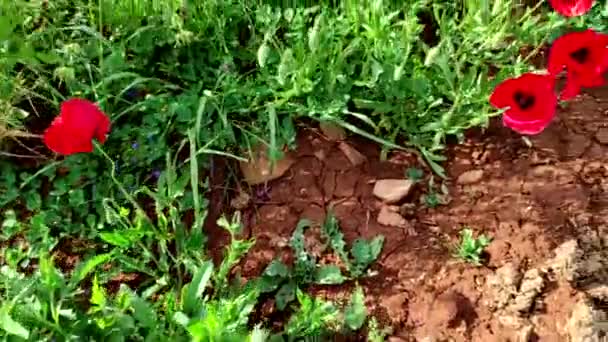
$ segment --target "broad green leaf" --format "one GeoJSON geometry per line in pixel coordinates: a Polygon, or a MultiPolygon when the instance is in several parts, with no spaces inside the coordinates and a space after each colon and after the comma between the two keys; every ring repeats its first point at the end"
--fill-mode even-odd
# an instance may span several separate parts
{"type": "Polygon", "coordinates": [[[266,42],[264,42],[258,49],[257,53],[257,57],[258,63],[261,68],[265,68],[266,62],[270,53],[270,48],[266,42]]]}
{"type": "Polygon", "coordinates": [[[284,310],[290,302],[292,302],[296,297],[296,286],[295,282],[291,281],[282,285],[279,289],[275,295],[276,306],[280,310],[284,310]]]}
{"type": "Polygon", "coordinates": [[[320,267],[315,270],[315,278],[314,282],[318,284],[322,284],[329,285],[339,284],[343,283],[346,279],[343,275],[339,267],[335,265],[325,265],[320,267]]]}
{"type": "Polygon", "coordinates": [[[97,255],[91,258],[84,262],[79,263],[70,281],[70,286],[75,286],[78,284],[90,273],[98,266],[105,263],[111,259],[113,255],[112,253],[106,253],[104,254],[97,255]]]}
{"type": "Polygon", "coordinates": [[[101,239],[110,244],[119,247],[126,248],[130,247],[131,243],[131,241],[127,238],[125,234],[123,234],[120,232],[100,232],[99,235],[101,239]]]}
{"type": "Polygon", "coordinates": [[[351,330],[355,331],[361,328],[366,320],[367,314],[367,309],[364,302],[365,296],[361,287],[357,286],[351,297],[351,301],[345,310],[345,323],[351,330]]]}
{"type": "Polygon", "coordinates": [[[18,322],[14,320],[10,315],[10,306],[4,304],[0,309],[0,328],[8,333],[8,334],[18,336],[24,339],[29,339],[29,331],[23,326],[18,322]]]}
{"type": "Polygon", "coordinates": [[[154,328],[156,324],[157,320],[157,316],[155,311],[151,304],[141,298],[135,294],[132,294],[131,301],[133,312],[133,316],[143,327],[148,328],[154,328]]]}
{"type": "Polygon", "coordinates": [[[280,277],[287,277],[289,274],[289,270],[287,266],[283,263],[280,261],[275,259],[271,261],[271,262],[266,268],[263,275],[267,275],[273,277],[277,276],[280,277]]]}
{"type": "Polygon", "coordinates": [[[90,302],[92,304],[102,308],[106,305],[106,301],[107,301],[104,289],[99,285],[97,278],[97,276],[94,276],[92,285],[90,302]]]}
{"type": "Polygon", "coordinates": [[[213,263],[210,261],[206,261],[202,266],[198,268],[193,277],[192,282],[188,284],[185,296],[183,299],[184,309],[185,313],[193,313],[194,310],[197,304],[201,303],[202,295],[210,279],[213,272],[213,263]]]}

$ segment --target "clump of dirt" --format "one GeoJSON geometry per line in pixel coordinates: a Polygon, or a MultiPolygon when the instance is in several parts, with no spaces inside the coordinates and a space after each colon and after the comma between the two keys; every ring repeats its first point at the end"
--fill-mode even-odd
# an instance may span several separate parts
{"type": "MultiPolygon", "coordinates": [[[[446,169],[449,179],[436,184],[449,190],[449,204],[433,208],[426,207],[424,197],[430,195],[427,184],[431,174],[414,152],[396,151],[382,159],[379,147],[363,139],[326,137],[319,129],[305,129],[299,134],[293,164],[282,177],[262,185],[264,197],[257,196],[258,188],[253,188],[247,206],[239,206],[247,220],[247,231],[258,240],[240,269],[245,277],[257,277],[273,258],[289,259],[288,241],[298,221],[305,218],[320,224],[330,209],[337,218],[348,245],[358,238],[369,239],[381,234],[386,238],[384,248],[370,275],[359,281],[365,287],[368,309],[393,329],[395,339],[406,341],[565,341],[583,341],[586,336],[601,336],[596,323],[607,313],[600,306],[607,298],[608,192],[608,140],[602,132],[608,129],[608,88],[582,96],[569,104],[546,131],[529,139],[531,146],[518,135],[504,128],[497,119],[484,132],[472,131],[462,144],[449,148],[446,169]],[[466,226],[491,237],[492,241],[487,249],[488,261],[484,267],[475,267],[454,259],[454,249],[461,229],[466,226]],[[378,182],[389,184],[384,180],[405,180],[407,168],[424,169],[425,177],[408,188],[401,193],[384,198],[373,190],[378,182]],[[354,149],[361,157],[347,157],[354,149]],[[592,325],[591,335],[584,332],[592,325]]],[[[329,287],[316,293],[329,299],[346,297],[353,286],[329,287]]],[[[210,234],[212,253],[220,254],[223,243],[210,234]]]]}

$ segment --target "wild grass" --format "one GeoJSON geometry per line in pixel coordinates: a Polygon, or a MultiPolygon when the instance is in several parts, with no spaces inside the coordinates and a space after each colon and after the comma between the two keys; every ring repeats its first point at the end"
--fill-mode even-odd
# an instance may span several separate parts
{"type": "MultiPolygon", "coordinates": [[[[544,2],[529,6],[518,0],[474,1],[407,0],[401,4],[379,0],[278,4],[256,1],[18,0],[0,2],[0,185],[0,206],[2,214],[0,273],[0,335],[4,340],[69,341],[87,337],[99,340],[134,340],[259,341],[348,332],[367,326],[371,340],[381,340],[384,333],[375,320],[367,320],[359,289],[345,309],[305,294],[307,283],[335,284],[363,277],[382,247],[381,237],[346,248],[336,222],[325,222],[324,229],[331,248],[348,267],[345,271],[333,266],[320,269],[302,248],[293,270],[285,265],[269,264],[265,275],[244,285],[236,282],[231,270],[255,242],[239,238],[239,216],[218,222],[233,237],[221,264],[213,265],[205,252],[206,234],[202,229],[207,210],[205,170],[213,167],[209,154],[245,159],[250,146],[264,143],[273,158],[280,158],[284,147],[295,148],[296,124],[305,119],[333,122],[391,148],[415,148],[441,177],[442,152],[449,137],[461,138],[467,128],[484,126],[496,114],[486,102],[494,85],[507,77],[535,68],[530,62],[535,54],[521,55],[521,49],[540,47],[566,30],[587,25],[606,31],[608,9],[598,5],[588,17],[567,20],[548,12],[544,2]],[[61,101],[76,96],[96,101],[112,120],[110,139],[92,153],[56,159],[35,139],[58,112],[61,101]],[[269,331],[267,326],[254,326],[250,316],[267,286],[269,271],[288,311],[293,313],[282,331],[269,331]],[[302,276],[302,266],[317,275],[312,280],[302,276]],[[37,156],[35,163],[25,162],[30,153],[37,156]],[[191,223],[182,219],[187,215],[194,217],[191,223]]],[[[298,247],[296,233],[291,247],[298,247]]]]}

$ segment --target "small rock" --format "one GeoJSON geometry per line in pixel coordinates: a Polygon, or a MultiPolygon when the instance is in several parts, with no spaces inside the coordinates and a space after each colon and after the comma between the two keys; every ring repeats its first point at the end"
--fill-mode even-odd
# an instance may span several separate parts
{"type": "Polygon", "coordinates": [[[373,190],[374,195],[382,200],[386,203],[391,204],[399,201],[406,197],[410,192],[413,187],[414,182],[408,179],[385,179],[376,181],[373,190]]]}
{"type": "Polygon", "coordinates": [[[590,296],[601,301],[608,301],[608,285],[595,283],[590,285],[585,288],[585,292],[590,296]]]}
{"type": "Polygon", "coordinates": [[[577,241],[573,239],[565,242],[556,248],[554,252],[555,256],[547,262],[545,267],[550,269],[558,276],[568,281],[573,281],[576,276],[579,260],[582,252],[579,248],[577,241]]]}
{"type": "Polygon", "coordinates": [[[248,184],[253,185],[260,184],[279,178],[284,175],[295,162],[295,160],[287,154],[283,159],[276,161],[273,165],[264,151],[253,151],[254,159],[247,162],[240,162],[240,168],[243,175],[244,179],[248,184]]]}
{"type": "Polygon", "coordinates": [[[320,123],[319,127],[322,132],[329,140],[338,141],[344,140],[347,136],[345,130],[341,127],[337,125],[334,123],[326,121],[324,121],[320,123]]]}
{"type": "Polygon", "coordinates": [[[520,286],[519,292],[512,302],[508,309],[512,312],[521,312],[528,311],[533,304],[535,299],[541,292],[544,286],[544,280],[541,272],[537,269],[530,269],[525,273],[520,286]]]}
{"type": "Polygon", "coordinates": [[[457,179],[457,183],[463,185],[473,184],[478,182],[483,178],[483,174],[484,174],[483,170],[472,170],[462,173],[457,179]]]}
{"type": "Polygon", "coordinates": [[[358,166],[364,163],[367,159],[366,157],[354,148],[348,144],[344,142],[340,142],[338,147],[342,151],[353,166],[358,166]]]}
{"type": "Polygon", "coordinates": [[[508,263],[498,269],[494,274],[489,274],[486,280],[487,293],[489,293],[490,297],[488,304],[492,309],[500,310],[509,304],[510,300],[514,297],[517,292],[517,288],[522,278],[521,274],[517,267],[512,263],[508,263]]]}
{"type": "Polygon", "coordinates": [[[608,145],[608,128],[600,128],[597,132],[595,136],[596,138],[601,144],[608,145]]]}
{"type": "Polygon", "coordinates": [[[598,342],[602,341],[601,336],[602,333],[601,328],[601,322],[607,319],[607,315],[603,312],[595,310],[593,308],[590,304],[583,300],[581,300],[574,305],[571,316],[566,325],[566,330],[569,336],[569,341],[574,342],[598,342]]]}
{"type": "Polygon", "coordinates": [[[388,206],[382,206],[379,213],[377,218],[377,222],[382,225],[389,226],[404,228],[408,227],[408,223],[406,219],[401,216],[398,212],[398,208],[392,208],[388,206]]]}

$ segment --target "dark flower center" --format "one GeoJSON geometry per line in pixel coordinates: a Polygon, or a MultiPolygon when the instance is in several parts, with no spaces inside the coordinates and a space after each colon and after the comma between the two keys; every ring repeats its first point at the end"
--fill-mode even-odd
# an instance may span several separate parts
{"type": "Polygon", "coordinates": [[[571,53],[570,52],[570,57],[576,61],[581,64],[584,64],[587,60],[589,56],[590,52],[588,48],[584,47],[582,48],[577,50],[571,53]]]}
{"type": "Polygon", "coordinates": [[[519,91],[515,92],[515,93],[513,98],[517,104],[520,108],[520,109],[524,110],[528,109],[534,105],[535,101],[535,97],[519,91]]]}

